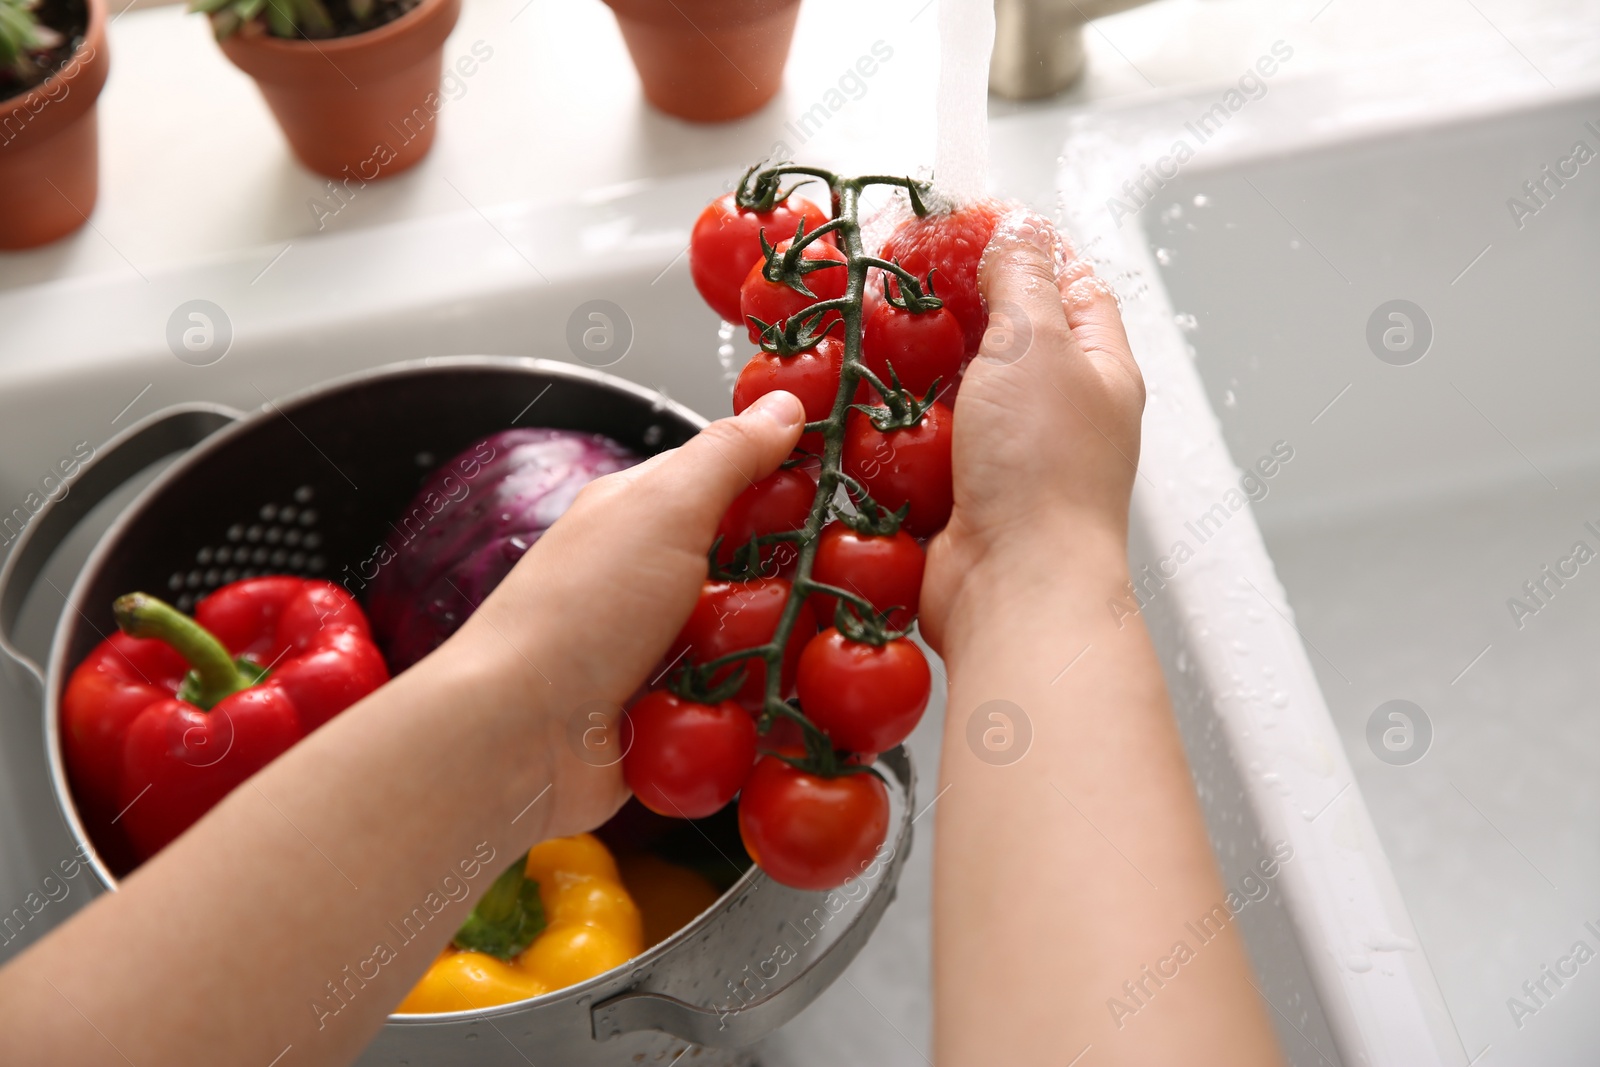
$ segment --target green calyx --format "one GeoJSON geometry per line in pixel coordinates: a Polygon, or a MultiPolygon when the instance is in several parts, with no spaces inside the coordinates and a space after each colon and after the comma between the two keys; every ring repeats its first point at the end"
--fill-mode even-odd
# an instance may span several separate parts
{"type": "MultiPolygon", "coordinates": [[[[937,268],[931,268],[926,278],[921,285],[907,272],[900,270],[897,275],[900,293],[898,297],[891,289],[888,274],[881,280],[885,301],[894,308],[914,314],[929,312],[944,307],[944,301],[934,294],[933,276],[937,268]]],[[[894,265],[897,269],[899,265],[896,260],[894,265]]]]}
{"type": "Polygon", "coordinates": [[[452,943],[458,949],[481,952],[508,962],[527,949],[545,928],[547,924],[539,894],[539,883],[528,878],[525,871],[527,857],[526,853],[495,880],[454,936],[452,943]]]}
{"type": "MultiPolygon", "coordinates": [[[[781,253],[768,241],[764,229],[759,235],[764,258],[762,274],[769,282],[785,285],[804,296],[813,298],[817,295],[805,285],[805,276],[820,270],[848,269],[848,264],[839,260],[806,258],[803,254],[805,248],[826,234],[838,229],[837,219],[816,227],[807,233],[803,217],[797,224],[790,246],[781,253]]],[[[814,309],[820,314],[827,309],[825,305],[820,309],[814,309]]]]}
{"type": "Polygon", "coordinates": [[[113,604],[113,613],[119,629],[131,637],[160,639],[180,654],[191,666],[178,691],[178,698],[207,711],[225,698],[259,683],[267,677],[268,671],[245,659],[232,657],[219,640],[196,621],[160,599],[141,592],[120,596],[113,604]]]}
{"type": "Polygon", "coordinates": [[[841,471],[839,479],[854,505],[853,512],[836,506],[833,510],[834,517],[842,524],[864,536],[892,537],[898,532],[909,512],[909,502],[894,510],[888,509],[872,498],[864,486],[855,478],[841,471]]]}
{"type": "Polygon", "coordinates": [[[756,535],[733,551],[726,560],[722,559],[723,538],[719,534],[708,553],[708,577],[715,581],[745,582],[780,576],[772,555],[764,550],[780,542],[796,542],[802,539],[796,532],[780,532],[771,534],[756,535]]]}
{"type": "Polygon", "coordinates": [[[890,627],[888,621],[890,614],[904,606],[899,605],[880,611],[868,605],[864,612],[859,603],[840,598],[835,612],[834,625],[844,637],[851,641],[881,648],[890,642],[907,636],[908,631],[890,627]]]}
{"type": "Polygon", "coordinates": [[[936,378],[931,382],[927,394],[920,400],[902,386],[891,363],[889,369],[892,384],[887,386],[863,367],[862,376],[867,378],[882,400],[880,405],[851,404],[851,407],[867,415],[880,432],[912,428],[920,422],[922,417],[942,393],[941,379],[936,378]]]}
{"type": "Polygon", "coordinates": [[[780,177],[760,170],[760,164],[749,168],[742,177],[735,195],[735,203],[741,209],[763,214],[771,211],[800,187],[811,182],[809,177],[793,184],[786,188],[782,187],[780,177]]]}
{"type": "Polygon", "coordinates": [[[769,324],[753,315],[748,318],[761,336],[760,349],[787,358],[815,348],[842,320],[835,318],[819,331],[818,326],[826,317],[828,309],[824,307],[813,307],[780,323],[769,324]]]}
{"type": "Polygon", "coordinates": [[[748,675],[748,668],[740,665],[720,678],[716,676],[730,666],[742,660],[758,658],[762,649],[744,650],[731,657],[722,657],[700,665],[686,659],[670,676],[666,688],[682,700],[714,705],[733,698],[742,687],[748,675]]]}

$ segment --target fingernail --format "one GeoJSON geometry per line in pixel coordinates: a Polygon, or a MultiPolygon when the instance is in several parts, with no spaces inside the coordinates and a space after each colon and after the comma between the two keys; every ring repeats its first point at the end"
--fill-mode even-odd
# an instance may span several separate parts
{"type": "Polygon", "coordinates": [[[1027,211],[1017,211],[1008,215],[997,224],[994,236],[1004,242],[1029,245],[1053,257],[1060,239],[1052,223],[1040,214],[1027,211]]]}
{"type": "Polygon", "coordinates": [[[776,424],[787,429],[804,422],[804,411],[803,406],[797,397],[787,391],[779,390],[767,393],[760,397],[743,412],[741,416],[757,415],[769,419],[776,424]]]}
{"type": "Polygon", "coordinates": [[[1015,211],[1002,218],[997,224],[980,260],[980,278],[989,263],[998,258],[1021,252],[1025,254],[1041,254],[1055,272],[1064,260],[1062,240],[1049,220],[1032,211],[1015,211]]]}

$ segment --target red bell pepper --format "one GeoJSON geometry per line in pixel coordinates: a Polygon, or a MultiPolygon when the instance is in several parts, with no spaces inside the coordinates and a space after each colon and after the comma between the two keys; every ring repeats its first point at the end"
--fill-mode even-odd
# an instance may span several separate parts
{"type": "Polygon", "coordinates": [[[94,648],[72,674],[62,701],[62,744],[75,795],[95,840],[115,855],[119,825],[140,861],[160,850],[238,785],[314,729],[388,680],[387,666],[372,641],[365,615],[348,593],[325,581],[278,576],[248,579],[224,586],[199,602],[193,619],[148,594],[130,593],[114,602],[114,615],[121,631],[94,648]]]}

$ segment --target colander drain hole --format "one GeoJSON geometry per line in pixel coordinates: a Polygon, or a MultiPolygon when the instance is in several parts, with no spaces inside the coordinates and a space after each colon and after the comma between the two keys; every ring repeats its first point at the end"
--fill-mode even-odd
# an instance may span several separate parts
{"type": "Polygon", "coordinates": [[[319,514],[309,506],[315,495],[313,487],[304,484],[295,490],[288,503],[269,502],[262,505],[249,520],[233,522],[226,531],[224,544],[202,546],[195,552],[193,569],[174,571],[167,580],[168,591],[176,594],[175,603],[180,610],[191,613],[197,601],[220,586],[246,578],[287,573],[309,578],[323,573],[327,560],[318,552],[323,540],[315,528],[319,514]]]}

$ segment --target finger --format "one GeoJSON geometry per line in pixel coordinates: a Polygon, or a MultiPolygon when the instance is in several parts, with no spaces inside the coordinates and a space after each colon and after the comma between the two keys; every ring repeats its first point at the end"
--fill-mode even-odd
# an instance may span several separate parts
{"type": "Polygon", "coordinates": [[[789,456],[799,439],[805,420],[802,404],[793,394],[779,390],[764,395],[738,415],[713,422],[685,444],[642,465],[642,473],[634,479],[629,491],[650,509],[653,528],[680,535],[686,544],[697,548],[710,543],[719,520],[737,495],[772,473],[789,456]]]}
{"type": "Polygon", "coordinates": [[[1136,366],[1115,294],[1108,284],[1088,270],[1074,271],[1062,277],[1061,298],[1067,322],[1078,345],[1091,359],[1112,361],[1126,370],[1134,370],[1136,366]]]}
{"type": "Polygon", "coordinates": [[[992,317],[1012,320],[1009,329],[987,331],[979,355],[999,364],[1014,362],[1020,355],[1011,349],[1024,322],[1035,345],[1054,334],[1065,340],[1068,330],[1057,281],[1056,262],[1059,240],[1049,222],[1036,214],[1019,212],[1005,217],[996,227],[983,254],[979,269],[979,285],[992,317]]]}

